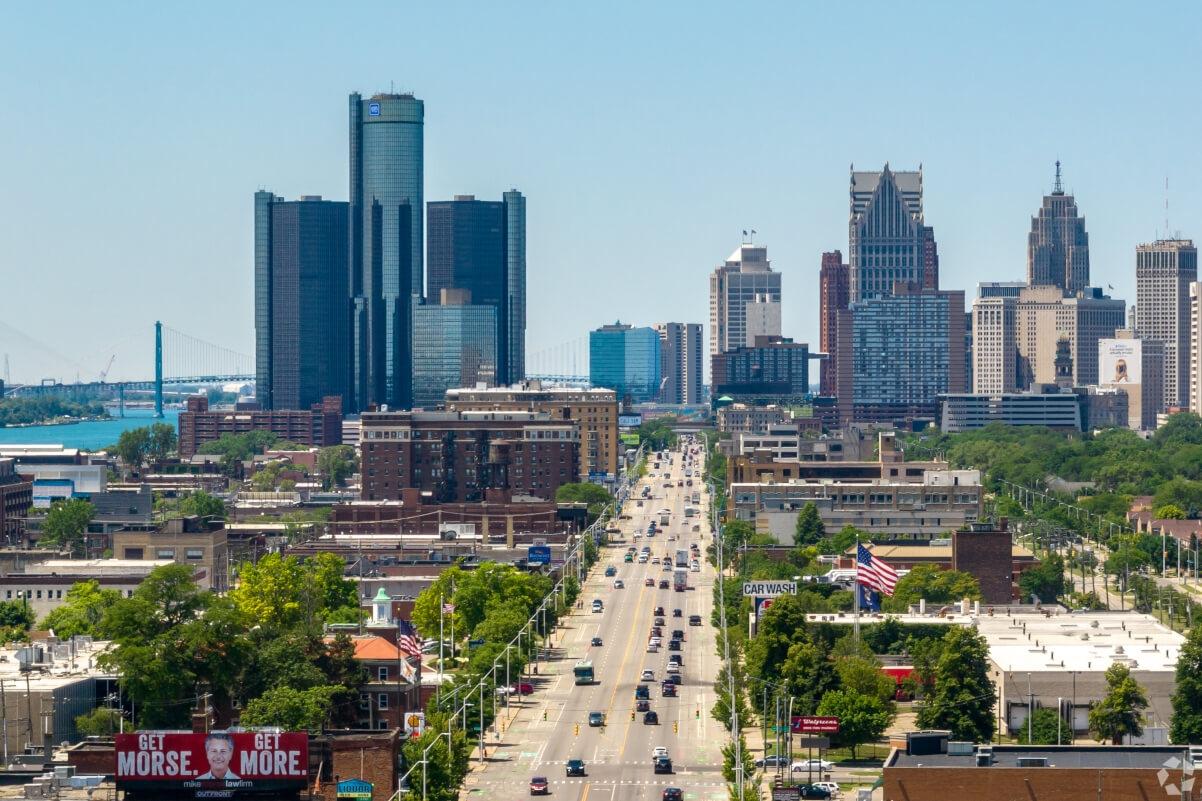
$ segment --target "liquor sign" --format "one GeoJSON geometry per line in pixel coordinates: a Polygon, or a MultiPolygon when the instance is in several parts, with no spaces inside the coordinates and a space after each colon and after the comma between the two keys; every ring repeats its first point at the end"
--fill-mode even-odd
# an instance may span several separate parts
{"type": "Polygon", "coordinates": [[[839,729],[839,719],[835,717],[794,716],[791,721],[791,732],[796,733],[837,733],[839,729]]]}
{"type": "Polygon", "coordinates": [[[163,797],[236,798],[244,794],[296,792],[308,785],[308,733],[280,731],[195,733],[172,731],[143,731],[115,735],[115,778],[118,789],[143,792],[158,791],[163,797]]]}
{"type": "Polygon", "coordinates": [[[791,581],[758,581],[754,582],[744,582],[742,594],[746,597],[758,597],[762,598],[775,597],[783,595],[795,595],[797,591],[797,582],[791,581]]]}
{"type": "Polygon", "coordinates": [[[340,801],[343,799],[371,799],[373,794],[373,784],[359,779],[348,779],[337,783],[336,788],[336,798],[340,801]]]}

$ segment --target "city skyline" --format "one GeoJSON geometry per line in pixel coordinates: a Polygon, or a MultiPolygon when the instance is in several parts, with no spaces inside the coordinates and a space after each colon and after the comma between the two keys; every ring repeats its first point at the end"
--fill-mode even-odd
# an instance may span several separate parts
{"type": "Polygon", "coordinates": [[[83,13],[66,25],[48,10],[26,9],[9,26],[5,52],[40,76],[30,84],[9,69],[0,85],[15,107],[41,108],[49,97],[69,95],[89,120],[90,137],[68,141],[51,115],[32,114],[0,135],[10,191],[0,204],[9,226],[0,235],[8,285],[0,304],[0,353],[9,354],[13,380],[93,378],[116,353],[109,380],[148,377],[153,319],[243,353],[253,354],[253,227],[247,199],[256,188],[347,201],[344,100],[350,91],[412,91],[426,102],[426,198],[495,197],[515,185],[529,198],[528,356],[587,338],[587,331],[615,318],[703,320],[707,301],[703,275],[754,226],[785,281],[782,334],[816,348],[819,339],[816,294],[820,253],[845,248],[847,165],[924,169],[924,220],[938,232],[941,287],[971,291],[978,281],[1022,280],[1031,212],[1052,188],[1054,160],[1063,161],[1065,186],[1089,222],[1091,283],[1130,303],[1135,299],[1135,245],[1175,235],[1197,239],[1202,197],[1190,190],[1201,171],[1188,136],[1200,112],[1187,106],[1178,125],[1149,129],[1116,110],[1169,100],[1199,71],[1198,54],[1173,44],[1184,33],[1156,31],[1166,44],[1134,65],[1108,56],[1151,24],[1070,26],[1068,10],[1050,10],[1047,26],[1061,30],[1052,51],[1009,10],[976,10],[958,19],[931,9],[909,17],[882,6],[877,22],[939,44],[914,64],[922,89],[872,90],[853,100],[843,95],[887,61],[870,52],[837,75],[825,68],[862,22],[829,9],[811,20],[799,11],[777,6],[759,48],[741,65],[707,65],[703,57],[727,32],[715,5],[681,20],[666,8],[644,12],[645,31],[621,25],[621,13],[602,18],[565,10],[530,28],[532,12],[488,12],[462,37],[463,69],[447,71],[440,53],[445,12],[417,8],[406,13],[436,33],[401,54],[351,53],[339,42],[351,20],[296,20],[285,42],[261,46],[276,21],[259,8],[246,13],[245,30],[214,60],[206,44],[225,17],[212,8],[197,12],[182,26],[175,10],[142,20],[131,12],[83,13]],[[671,21],[688,41],[670,52],[693,69],[658,86],[632,82],[639,73],[662,65],[655,25],[671,21]],[[697,124],[716,102],[761,109],[764,122],[735,136],[697,124]],[[1073,96],[1024,89],[1061,62],[1086,65],[1073,96]],[[622,58],[576,36],[556,37],[558,25],[577,27],[585,16],[600,32],[626,36],[622,58]],[[815,110],[834,121],[869,101],[887,126],[812,125],[815,110]],[[47,326],[39,305],[12,300],[43,295],[46,274],[59,275],[58,324],[47,326]],[[616,133],[595,131],[599,109],[620,99],[635,111],[616,133]],[[287,90],[249,70],[266,56],[295,70],[287,90]],[[594,304],[556,304],[555,293],[564,275],[594,304]],[[996,31],[1007,45],[967,44],[980,25],[996,31]],[[97,335],[92,306],[124,311],[97,335]],[[521,58],[497,59],[514,31],[520,31],[521,58]],[[463,77],[485,62],[494,72],[477,86],[463,77]],[[311,59],[314,48],[341,60],[333,70],[311,59]],[[754,192],[714,192],[752,180],[754,192]],[[641,200],[616,204],[620,186],[641,200]],[[154,112],[129,116],[131,103],[154,112]],[[611,258],[615,248],[638,257],[611,258]],[[479,148],[482,131],[496,140],[479,148]]]}

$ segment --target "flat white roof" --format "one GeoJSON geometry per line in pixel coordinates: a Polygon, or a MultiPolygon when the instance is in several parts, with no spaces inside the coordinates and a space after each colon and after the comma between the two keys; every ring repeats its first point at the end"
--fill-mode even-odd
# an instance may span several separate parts
{"type": "Polygon", "coordinates": [[[989,643],[991,659],[1003,672],[1103,671],[1116,662],[1126,663],[1133,671],[1173,671],[1185,637],[1164,626],[1151,616],[1132,612],[1096,612],[1092,613],[1064,613],[1050,615],[981,616],[977,623],[979,630],[989,643]]]}

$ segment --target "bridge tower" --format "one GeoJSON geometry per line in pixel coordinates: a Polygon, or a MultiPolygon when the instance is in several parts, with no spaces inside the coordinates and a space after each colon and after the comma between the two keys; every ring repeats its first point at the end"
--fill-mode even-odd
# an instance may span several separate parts
{"type": "Polygon", "coordinates": [[[163,418],[163,363],[162,340],[162,321],[155,321],[155,384],[154,388],[155,408],[155,418],[163,418]]]}

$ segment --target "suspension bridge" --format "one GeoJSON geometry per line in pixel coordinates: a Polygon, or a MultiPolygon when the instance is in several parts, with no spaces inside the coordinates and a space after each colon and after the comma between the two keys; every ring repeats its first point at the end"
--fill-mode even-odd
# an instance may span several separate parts
{"type": "Polygon", "coordinates": [[[138,380],[106,381],[107,367],[97,381],[66,383],[44,378],[39,384],[3,384],[5,397],[60,397],[76,401],[100,400],[116,402],[123,417],[127,396],[138,398],[153,395],[155,415],[162,418],[165,395],[181,397],[191,393],[171,388],[254,381],[254,358],[176,330],[156,321],[154,327],[154,353],[153,378],[138,380]]]}

